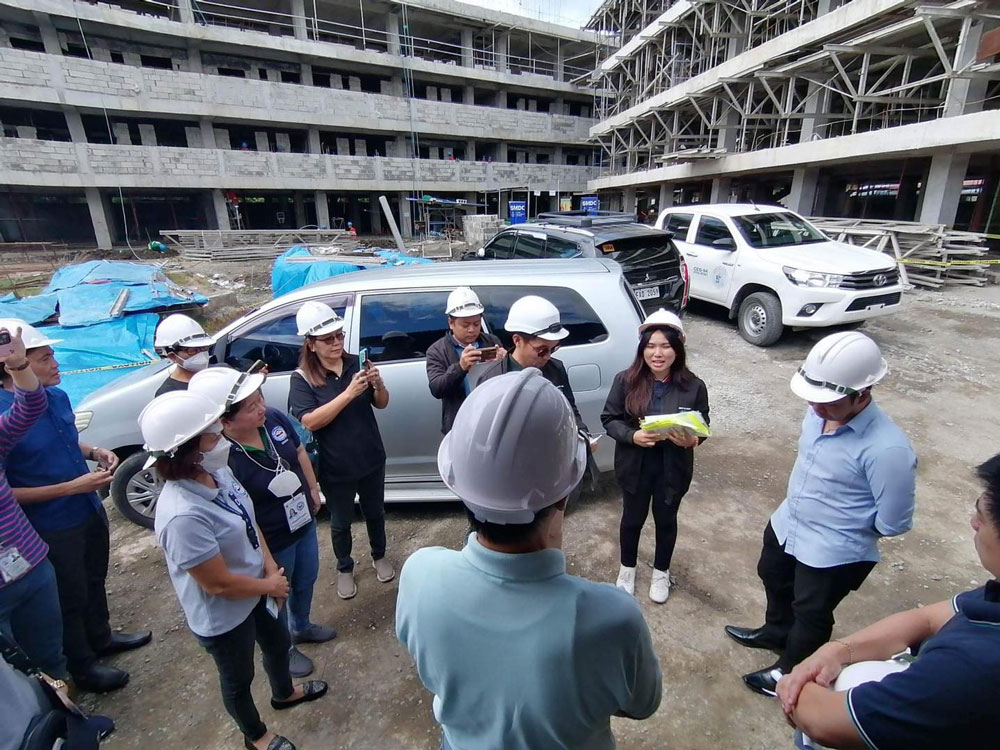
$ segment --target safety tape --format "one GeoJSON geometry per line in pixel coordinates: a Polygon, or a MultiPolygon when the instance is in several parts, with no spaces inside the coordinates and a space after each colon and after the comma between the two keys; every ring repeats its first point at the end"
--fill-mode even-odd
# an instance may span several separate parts
{"type": "Polygon", "coordinates": [[[71,375],[88,373],[146,366],[155,362],[155,360],[150,360],[131,363],[127,363],[89,368],[65,371],[60,371],[60,375],[71,375]]]}
{"type": "Polygon", "coordinates": [[[942,261],[907,258],[900,258],[898,262],[911,265],[933,266],[940,267],[963,266],[1000,265],[1000,260],[964,260],[942,261]]]}

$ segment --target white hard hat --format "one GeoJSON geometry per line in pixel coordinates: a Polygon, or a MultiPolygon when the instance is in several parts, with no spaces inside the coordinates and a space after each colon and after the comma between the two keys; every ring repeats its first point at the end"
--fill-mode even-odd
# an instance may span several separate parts
{"type": "Polygon", "coordinates": [[[561,326],[559,310],[550,302],[540,296],[529,295],[516,300],[511,306],[505,326],[505,330],[512,333],[520,333],[550,341],[558,341],[567,337],[570,332],[561,326]]]}
{"type": "Polygon", "coordinates": [[[5,318],[0,320],[0,328],[6,328],[12,335],[16,334],[18,328],[21,328],[21,338],[26,350],[32,349],[44,346],[50,346],[61,342],[61,339],[56,339],[50,338],[31,325],[27,324],[24,320],[15,318],[5,318]]]}
{"type": "Polygon", "coordinates": [[[314,300],[310,300],[305,302],[296,314],[297,331],[298,335],[316,337],[342,330],[344,326],[344,320],[328,305],[322,302],[314,300]]]}
{"type": "Polygon", "coordinates": [[[451,317],[469,317],[480,315],[484,312],[484,308],[475,292],[470,287],[458,287],[449,294],[446,305],[446,314],[451,317]]]}
{"type": "Polygon", "coordinates": [[[155,398],[145,406],[139,416],[138,420],[144,443],[144,449],[155,456],[170,455],[176,448],[204,432],[217,421],[223,412],[223,406],[202,394],[186,390],[167,392],[155,398]]]}
{"type": "Polygon", "coordinates": [[[672,328],[678,331],[682,340],[686,337],[681,319],[674,313],[663,308],[661,308],[656,311],[648,315],[638,329],[640,335],[645,331],[651,328],[664,326],[672,328]]]}
{"type": "Polygon", "coordinates": [[[265,379],[263,375],[259,373],[250,374],[238,371],[230,367],[212,367],[196,373],[189,383],[187,391],[206,395],[213,403],[221,404],[226,412],[234,404],[246,399],[258,390],[263,384],[265,379]]]}
{"type": "Polygon", "coordinates": [[[154,348],[165,349],[175,347],[184,347],[195,348],[211,346],[214,342],[212,338],[207,335],[201,325],[187,315],[174,313],[161,320],[156,329],[154,337],[154,348]]]}
{"type": "Polygon", "coordinates": [[[811,403],[830,403],[862,390],[880,381],[888,372],[888,367],[877,344],[870,338],[861,332],[841,332],[826,336],[814,345],[803,364],[792,377],[790,387],[795,394],[811,403]]]}
{"type": "Polygon", "coordinates": [[[845,691],[864,683],[880,681],[889,675],[906,670],[909,666],[908,662],[894,660],[886,661],[863,661],[845,667],[835,681],[834,689],[838,691],[845,691]]]}
{"type": "Polygon", "coordinates": [[[533,367],[486,380],[471,392],[460,408],[451,431],[444,437],[438,452],[438,468],[444,482],[479,520],[499,524],[527,524],[533,520],[536,513],[568,496],[581,480],[587,465],[587,443],[579,432],[570,406],[563,394],[533,367]]]}

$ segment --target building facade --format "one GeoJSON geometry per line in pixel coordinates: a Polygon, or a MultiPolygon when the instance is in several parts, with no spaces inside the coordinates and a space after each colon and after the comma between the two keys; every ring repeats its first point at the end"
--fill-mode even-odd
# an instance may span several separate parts
{"type": "Polygon", "coordinates": [[[675,203],[741,200],[780,202],[806,215],[912,220],[1000,234],[1000,7],[985,0],[930,1],[926,0],[606,0],[587,27],[616,37],[614,50],[594,71],[599,122],[590,133],[603,150],[602,175],[589,184],[615,204],[658,210],[675,203]]]}
{"type": "Polygon", "coordinates": [[[434,228],[420,226],[411,201],[430,194],[503,214],[510,199],[526,200],[533,211],[558,208],[559,198],[583,192],[596,171],[598,150],[588,141],[594,96],[586,83],[599,55],[596,34],[445,0],[227,0],[215,3],[202,0],[0,0],[0,240],[94,242],[100,247],[145,244],[162,229],[330,227],[351,221],[363,233],[383,231],[377,197],[386,194],[405,235],[434,228]]]}

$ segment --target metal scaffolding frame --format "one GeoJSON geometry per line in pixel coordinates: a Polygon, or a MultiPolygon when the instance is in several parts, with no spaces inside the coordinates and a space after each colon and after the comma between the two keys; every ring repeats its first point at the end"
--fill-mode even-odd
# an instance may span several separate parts
{"type": "Polygon", "coordinates": [[[935,6],[917,0],[848,28],[832,28],[811,45],[793,48],[730,77],[714,76],[699,86],[689,86],[675,98],[663,93],[745,52],[795,30],[829,10],[829,0],[608,0],[590,22],[599,31],[622,33],[623,24],[660,12],[656,19],[594,71],[595,111],[601,121],[616,117],[612,128],[599,128],[596,140],[604,150],[604,174],[632,173],[676,163],[859,133],[986,109],[1000,109],[1000,63],[974,59],[981,32],[1000,23],[1000,13],[988,1],[965,0],[935,6]]]}

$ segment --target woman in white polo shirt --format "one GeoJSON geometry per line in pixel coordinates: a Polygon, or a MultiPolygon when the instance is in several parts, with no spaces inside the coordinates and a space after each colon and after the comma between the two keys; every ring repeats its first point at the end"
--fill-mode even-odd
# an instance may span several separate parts
{"type": "Polygon", "coordinates": [[[250,694],[254,668],[254,642],[259,643],[272,694],[271,706],[278,711],[321,697],[327,692],[327,683],[312,680],[293,687],[289,669],[289,633],[277,615],[289,592],[288,580],[275,562],[256,524],[253,503],[227,466],[229,443],[223,436],[219,419],[224,407],[199,393],[176,391],[159,396],[146,406],[138,419],[147,450],[155,458],[157,471],[166,481],[157,503],[155,532],[166,559],[169,574],[192,632],[217,663],[224,705],[243,734],[247,750],[295,750],[291,741],[266,729],[250,694]]]}

